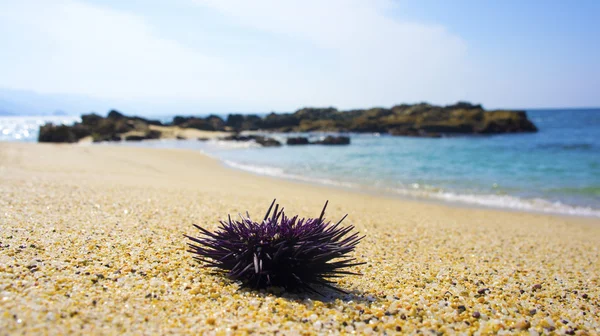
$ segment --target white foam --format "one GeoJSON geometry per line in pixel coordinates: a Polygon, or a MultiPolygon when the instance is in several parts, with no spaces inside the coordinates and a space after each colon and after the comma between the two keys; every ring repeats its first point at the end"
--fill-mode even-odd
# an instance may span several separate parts
{"type": "Polygon", "coordinates": [[[262,166],[243,164],[227,160],[223,162],[230,167],[243,170],[262,175],[284,178],[300,181],[314,183],[322,184],[340,187],[345,187],[354,188],[359,186],[353,183],[338,181],[330,179],[320,178],[315,178],[292,174],[286,172],[281,168],[262,166]]]}
{"type": "MultiPolygon", "coordinates": [[[[574,206],[569,205],[559,202],[553,202],[537,198],[531,199],[525,199],[513,196],[503,195],[463,194],[453,192],[443,191],[433,187],[425,185],[419,185],[415,183],[410,185],[409,188],[397,188],[393,189],[387,188],[376,188],[380,191],[406,196],[424,199],[429,199],[453,203],[458,203],[503,209],[509,209],[522,211],[535,212],[592,217],[600,217],[600,210],[588,207],[574,206]]],[[[315,178],[287,173],[284,169],[273,167],[243,164],[227,160],[225,164],[233,168],[244,170],[257,174],[326,185],[356,189],[364,189],[371,190],[372,188],[353,183],[321,178],[315,178]]]]}
{"type": "Polygon", "coordinates": [[[211,139],[206,142],[208,145],[220,148],[221,149],[237,149],[254,148],[261,147],[261,145],[257,144],[254,140],[246,141],[228,141],[215,139],[211,139]]]}
{"type": "Polygon", "coordinates": [[[275,176],[284,177],[284,172],[282,169],[273,167],[267,167],[252,165],[236,163],[236,162],[225,160],[225,164],[231,167],[251,172],[262,175],[275,176]]]}
{"type": "Polygon", "coordinates": [[[451,202],[457,202],[497,208],[505,208],[517,210],[526,211],[583,216],[594,217],[600,217],[600,210],[589,207],[575,206],[568,205],[560,202],[553,202],[539,198],[525,199],[513,196],[503,195],[488,195],[460,194],[452,192],[437,192],[430,193],[429,197],[451,202]]]}

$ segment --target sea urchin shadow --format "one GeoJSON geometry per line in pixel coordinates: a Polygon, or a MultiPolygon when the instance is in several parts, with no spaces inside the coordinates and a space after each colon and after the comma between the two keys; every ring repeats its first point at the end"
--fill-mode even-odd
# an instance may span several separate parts
{"type": "Polygon", "coordinates": [[[274,199],[261,222],[252,221],[248,213],[246,217],[240,216],[240,220],[233,221],[230,215],[227,221],[221,221],[220,226],[215,232],[211,232],[197,225],[193,225],[202,233],[200,237],[184,236],[190,240],[188,251],[194,254],[194,259],[235,281],[240,281],[242,288],[261,289],[276,287],[283,288],[285,292],[318,294],[324,297],[332,297],[331,291],[337,292],[337,298],[353,295],[335,287],[334,279],[349,275],[361,275],[348,269],[363,264],[349,255],[364,236],[360,237],[357,232],[352,233],[354,226],[340,226],[347,215],[335,224],[325,221],[324,216],[328,201],[318,218],[287,217],[274,199]]]}
{"type": "Polygon", "coordinates": [[[339,290],[338,288],[333,289],[322,287],[318,285],[314,287],[318,292],[311,292],[307,291],[301,292],[289,292],[283,293],[282,297],[289,300],[298,301],[305,304],[311,304],[311,301],[319,301],[325,303],[330,303],[338,301],[338,300],[346,303],[351,302],[367,304],[376,301],[376,298],[368,296],[356,290],[353,290],[348,292],[339,290]]]}

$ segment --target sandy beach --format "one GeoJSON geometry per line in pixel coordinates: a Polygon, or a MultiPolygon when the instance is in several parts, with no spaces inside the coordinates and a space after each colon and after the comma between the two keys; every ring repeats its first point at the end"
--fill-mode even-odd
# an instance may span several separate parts
{"type": "Polygon", "coordinates": [[[457,207],[376,196],[264,177],[227,168],[217,161],[193,151],[86,145],[50,145],[0,142],[0,334],[219,334],[272,333],[278,331],[288,334],[353,333],[364,334],[437,333],[500,333],[593,335],[600,333],[600,219],[457,207]],[[353,255],[367,264],[355,268],[364,275],[341,278],[337,284],[350,295],[327,292],[325,297],[240,289],[238,285],[198,265],[188,252],[183,234],[197,235],[194,223],[213,230],[229,214],[246,213],[260,218],[275,197],[289,212],[316,218],[326,200],[330,200],[326,218],[335,221],[348,212],[347,224],[352,224],[366,236],[353,255]]]}

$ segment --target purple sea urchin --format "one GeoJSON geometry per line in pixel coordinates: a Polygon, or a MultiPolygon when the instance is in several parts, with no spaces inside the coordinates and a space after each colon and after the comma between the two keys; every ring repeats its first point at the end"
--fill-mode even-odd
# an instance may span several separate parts
{"type": "Polygon", "coordinates": [[[218,270],[225,272],[230,279],[241,281],[243,287],[262,288],[271,286],[282,287],[289,291],[306,290],[319,293],[311,286],[319,285],[343,292],[334,286],[332,279],[351,274],[360,275],[346,269],[363,263],[348,256],[362,238],[356,233],[349,234],[355,227],[351,226],[345,227],[339,226],[347,215],[335,224],[323,220],[328,201],[324,206],[319,218],[309,218],[287,217],[284,212],[274,200],[261,222],[252,221],[248,213],[246,218],[240,215],[241,219],[233,222],[230,215],[227,221],[220,221],[221,225],[216,232],[210,232],[197,225],[193,225],[201,231],[202,237],[197,238],[186,235],[193,243],[188,243],[190,252],[196,255],[194,259],[218,270]]]}

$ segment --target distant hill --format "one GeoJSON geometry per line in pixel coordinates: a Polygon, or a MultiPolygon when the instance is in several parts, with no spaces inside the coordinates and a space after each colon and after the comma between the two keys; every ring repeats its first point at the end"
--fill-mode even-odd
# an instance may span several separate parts
{"type": "Polygon", "coordinates": [[[40,116],[65,116],[72,115],[77,116],[90,111],[91,108],[98,108],[102,110],[110,109],[110,105],[97,99],[74,95],[50,94],[42,94],[31,91],[0,88],[0,116],[29,116],[33,115],[40,116]]]}
{"type": "MultiPolygon", "coordinates": [[[[217,107],[231,104],[226,101],[207,100],[197,101],[185,101],[178,99],[162,99],[150,100],[146,99],[136,100],[126,98],[114,99],[106,99],[74,94],[47,94],[24,90],[0,88],[0,116],[43,116],[60,115],[79,116],[86,113],[112,110],[117,108],[127,114],[149,117],[160,117],[178,115],[207,115],[217,113],[229,113],[217,107]]],[[[235,104],[231,109],[236,110],[235,104]]]]}
{"type": "MultiPolygon", "coordinates": [[[[17,115],[16,111],[20,109],[18,104],[9,101],[4,99],[0,98],[0,111],[0,116],[12,116],[17,115]]],[[[1,89],[0,91],[0,96],[1,97],[1,89]]]]}

